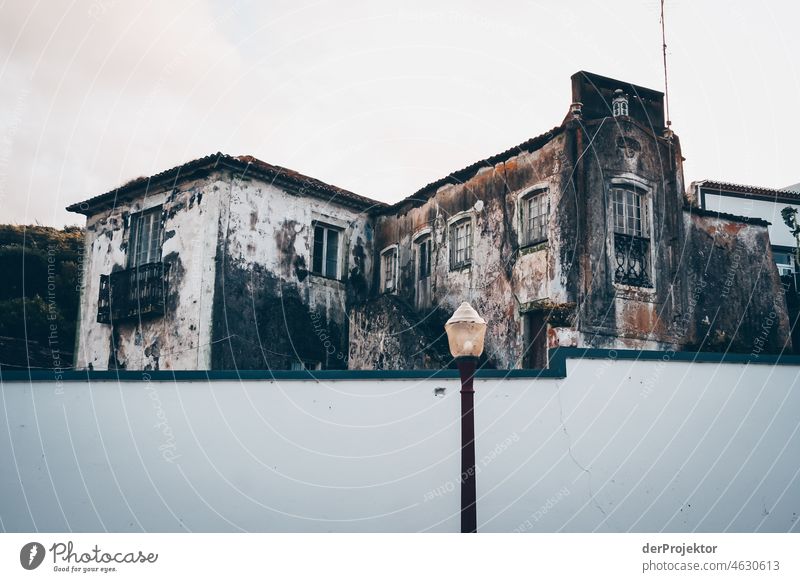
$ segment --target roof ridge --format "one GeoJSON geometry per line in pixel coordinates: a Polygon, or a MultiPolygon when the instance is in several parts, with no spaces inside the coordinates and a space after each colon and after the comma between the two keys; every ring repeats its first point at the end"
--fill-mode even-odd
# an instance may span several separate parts
{"type": "Polygon", "coordinates": [[[711,179],[694,180],[691,184],[699,186],[716,187],[720,189],[728,188],[739,193],[755,193],[772,192],[779,196],[783,195],[787,195],[800,197],[800,190],[792,190],[762,186],[758,186],[724,181],[711,179]]]}
{"type": "Polygon", "coordinates": [[[772,223],[760,217],[750,217],[709,209],[707,209],[696,206],[685,204],[683,210],[692,214],[696,214],[699,216],[706,216],[719,218],[749,224],[764,226],[770,226],[772,223]]]}
{"type": "Polygon", "coordinates": [[[421,201],[422,197],[427,196],[442,186],[455,183],[463,183],[472,178],[481,168],[492,167],[497,164],[505,161],[525,151],[530,152],[543,146],[564,130],[564,124],[554,127],[517,145],[473,163],[460,169],[449,173],[445,176],[427,184],[412,194],[384,208],[381,212],[388,212],[410,202],[421,201]]]}
{"type": "Polygon", "coordinates": [[[233,164],[245,164],[244,172],[253,167],[264,172],[273,174],[319,191],[326,191],[332,194],[331,201],[341,196],[343,205],[348,201],[359,206],[374,207],[389,206],[385,203],[363,196],[284,167],[270,164],[250,155],[235,156],[219,152],[194,159],[148,176],[134,179],[104,193],[70,205],[65,208],[69,211],[88,215],[93,208],[111,202],[115,203],[120,198],[143,186],[159,180],[165,180],[171,177],[176,181],[184,173],[206,168],[216,168],[223,161],[233,164]]]}

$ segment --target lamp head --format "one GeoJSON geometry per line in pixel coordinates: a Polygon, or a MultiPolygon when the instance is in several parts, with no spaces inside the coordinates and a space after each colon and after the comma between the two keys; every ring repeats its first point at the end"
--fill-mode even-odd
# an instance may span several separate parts
{"type": "Polygon", "coordinates": [[[484,347],[484,340],[487,323],[481,318],[468,302],[463,302],[444,326],[447,334],[451,353],[455,358],[466,357],[478,357],[482,354],[484,347]]]}

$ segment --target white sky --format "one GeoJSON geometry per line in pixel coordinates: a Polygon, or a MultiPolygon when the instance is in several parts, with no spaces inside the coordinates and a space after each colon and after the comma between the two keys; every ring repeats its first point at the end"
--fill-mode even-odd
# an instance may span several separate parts
{"type": "MultiPolygon", "coordinates": [[[[367,196],[391,202],[452,171],[517,144],[560,123],[570,106],[570,74],[582,69],[663,90],[658,0],[495,2],[478,1],[349,2],[172,0],[158,2],[110,0],[69,1],[0,0],[0,223],[83,224],[83,217],[65,212],[64,205],[105,192],[134,177],[148,175],[209,153],[249,154],[367,196]]],[[[777,188],[800,182],[800,65],[800,3],[789,1],[667,0],[671,117],[684,149],[687,182],[705,177],[777,188]]]]}

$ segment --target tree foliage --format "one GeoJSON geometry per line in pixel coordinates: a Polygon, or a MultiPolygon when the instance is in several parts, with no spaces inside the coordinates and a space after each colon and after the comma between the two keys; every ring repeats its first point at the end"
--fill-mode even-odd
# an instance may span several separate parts
{"type": "Polygon", "coordinates": [[[788,206],[781,209],[781,215],[785,224],[786,224],[795,239],[796,243],[795,256],[796,254],[796,262],[800,265],[800,224],[798,224],[797,215],[798,209],[788,206]]]}
{"type": "Polygon", "coordinates": [[[52,352],[55,348],[63,355],[71,354],[74,343],[80,290],[84,233],[82,228],[72,226],[62,229],[34,226],[0,225],[0,345],[0,365],[10,367],[51,367],[48,363],[53,361],[52,352]]]}

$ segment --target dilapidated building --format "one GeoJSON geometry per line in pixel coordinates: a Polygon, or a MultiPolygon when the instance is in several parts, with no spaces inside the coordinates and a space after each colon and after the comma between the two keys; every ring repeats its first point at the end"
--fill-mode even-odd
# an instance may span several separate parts
{"type": "Polygon", "coordinates": [[[288,170],[249,158],[215,154],[126,185],[68,208],[87,215],[86,254],[75,367],[146,369],[232,369],[316,367],[346,368],[348,348],[347,308],[368,298],[373,256],[373,227],[368,214],[378,203],[288,170]]]}
{"type": "Polygon", "coordinates": [[[252,158],[218,154],[199,159],[68,207],[87,216],[86,256],[76,357],[76,367],[148,369],[436,368],[450,364],[441,326],[460,301],[470,300],[489,323],[484,364],[503,368],[547,366],[548,351],[558,346],[779,352],[791,344],[786,302],[769,243],[768,222],[702,209],[685,194],[679,138],[666,125],[661,92],[581,71],[572,76],[572,101],[562,124],[515,147],[450,174],[391,206],[252,158]]]}

